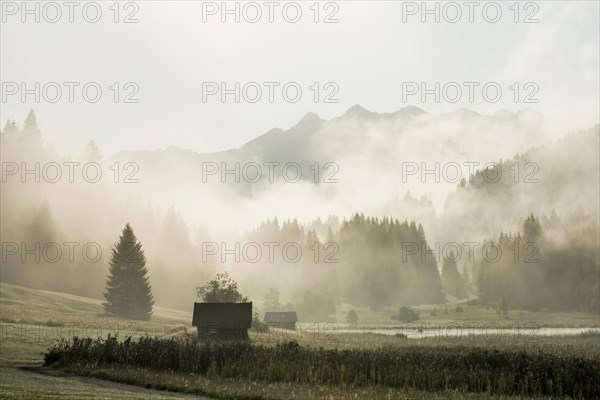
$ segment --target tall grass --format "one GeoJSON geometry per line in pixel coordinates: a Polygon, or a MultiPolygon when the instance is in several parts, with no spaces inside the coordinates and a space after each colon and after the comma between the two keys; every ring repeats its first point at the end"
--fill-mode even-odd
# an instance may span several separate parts
{"type": "Polygon", "coordinates": [[[427,347],[412,345],[374,349],[325,350],[301,347],[295,341],[267,347],[244,342],[224,342],[200,343],[196,338],[182,337],[167,339],[144,337],[134,340],[130,338],[120,341],[110,336],[106,339],[75,339],[57,344],[45,354],[45,363],[67,366],[80,365],[118,365],[201,374],[211,377],[240,378],[278,382],[362,386],[368,385],[397,388],[409,387],[429,391],[452,390],[526,396],[566,396],[585,399],[600,398],[600,362],[598,358],[571,354],[561,350],[510,348],[505,349],[461,346],[445,346],[427,347]]]}

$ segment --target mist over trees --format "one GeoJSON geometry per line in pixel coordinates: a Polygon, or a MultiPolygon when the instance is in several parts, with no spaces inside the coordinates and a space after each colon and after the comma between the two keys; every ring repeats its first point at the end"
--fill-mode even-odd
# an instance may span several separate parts
{"type": "Polygon", "coordinates": [[[446,198],[441,221],[436,225],[423,224],[429,229],[434,231],[437,240],[471,241],[478,237],[496,236],[502,231],[514,231],[520,220],[532,213],[539,215],[551,215],[553,211],[560,214],[579,213],[588,214],[588,218],[574,218],[564,221],[570,228],[582,228],[598,222],[600,198],[600,186],[597,178],[600,167],[600,158],[597,153],[600,146],[600,125],[590,129],[568,134],[556,141],[529,150],[508,160],[497,160],[497,166],[477,170],[472,176],[468,177],[446,198]]]}
{"type": "Polygon", "coordinates": [[[1,184],[2,223],[0,229],[3,242],[1,272],[3,281],[41,289],[52,290],[103,299],[106,274],[111,255],[111,248],[115,243],[114,231],[122,227],[124,221],[129,221],[144,244],[149,272],[153,279],[152,292],[161,305],[185,309],[196,299],[192,286],[180,291],[181,281],[196,282],[204,280],[215,274],[215,266],[211,262],[203,263],[195,242],[209,240],[209,234],[199,227],[189,228],[176,208],[162,210],[140,191],[141,184],[123,182],[125,177],[131,170],[126,170],[123,164],[104,156],[94,141],[89,141],[80,154],[73,157],[60,155],[51,144],[44,141],[33,110],[22,125],[8,120],[0,134],[4,177],[1,184]],[[100,179],[94,180],[97,169],[101,171],[100,179]],[[82,172],[86,165],[90,166],[86,175],[82,172]]]}
{"type": "Polygon", "coordinates": [[[573,310],[600,313],[599,289],[600,283],[600,274],[598,248],[598,228],[593,223],[587,228],[570,232],[565,242],[553,239],[554,234],[566,232],[556,231],[555,226],[560,228],[565,222],[555,214],[551,219],[546,218],[547,224],[545,229],[537,217],[531,215],[524,220],[521,231],[515,234],[501,233],[496,242],[500,246],[503,257],[497,261],[481,260],[478,281],[480,304],[494,307],[502,298],[511,308],[520,308],[534,310],[573,310]]]}
{"type": "Polygon", "coordinates": [[[342,221],[338,229],[334,230],[340,218],[332,216],[327,219],[335,226],[323,227],[320,221],[308,223],[306,228],[295,220],[280,223],[275,219],[267,221],[240,238],[241,243],[260,243],[299,244],[301,257],[296,261],[286,260],[280,249],[274,252],[275,257],[273,261],[263,257],[255,262],[242,262],[237,268],[241,271],[264,271],[269,280],[261,283],[260,275],[254,278],[251,286],[266,285],[278,282],[280,290],[276,294],[269,289],[269,301],[264,302],[272,308],[279,300],[279,293],[285,289],[286,299],[290,300],[298,312],[300,318],[305,320],[330,321],[341,303],[378,310],[403,304],[409,305],[438,303],[444,301],[440,277],[435,258],[422,256],[429,250],[424,230],[414,222],[401,222],[387,218],[379,219],[356,214],[351,219],[342,221]],[[319,227],[322,234],[321,238],[309,227],[319,227]],[[407,242],[414,246],[404,249],[407,242]]]}
{"type": "MultiPolygon", "coordinates": [[[[194,182],[153,181],[153,170],[160,167],[160,161],[134,185],[122,182],[124,160],[104,156],[100,148],[91,140],[76,157],[61,156],[43,137],[33,110],[21,125],[8,120],[0,134],[2,161],[19,169],[3,177],[1,194],[3,257],[1,268],[2,281],[99,298],[105,292],[104,281],[111,257],[115,229],[130,221],[144,247],[154,300],[161,306],[188,309],[197,298],[194,285],[214,279],[215,274],[230,270],[239,285],[239,291],[259,305],[270,288],[277,288],[279,309],[296,310],[302,321],[332,321],[341,309],[397,310],[402,306],[445,303],[448,296],[459,298],[479,297],[482,306],[495,308],[502,297],[510,308],[600,312],[599,287],[600,262],[598,254],[598,182],[589,178],[598,175],[599,126],[532,149],[499,164],[504,173],[498,182],[489,182],[482,169],[463,182],[447,197],[443,212],[437,215],[428,196],[414,197],[399,187],[391,197],[380,196],[361,214],[330,213],[326,218],[312,217],[264,220],[245,232],[225,224],[219,226],[195,224],[179,203],[164,207],[144,188],[155,185],[163,192],[177,191],[177,184],[193,188],[194,182]],[[504,255],[498,262],[488,262],[478,253],[473,261],[463,259],[453,261],[429,255],[439,242],[498,242],[504,255]],[[281,243],[271,262],[266,255],[254,262],[205,256],[205,243],[281,243]],[[65,176],[56,184],[44,179],[43,165],[66,162],[97,163],[102,169],[102,179],[92,183],[82,179],[78,169],[73,183],[65,176]],[[296,243],[303,257],[293,263],[281,254],[284,243],[296,243]],[[50,242],[62,248],[62,257],[56,262],[42,250],[50,242]],[[83,245],[92,243],[102,249],[102,258],[93,261],[93,251],[82,252],[83,245]],[[64,243],[77,243],[72,261],[64,243]],[[32,249],[39,245],[37,255],[21,251],[21,247],[32,249]],[[538,262],[530,262],[533,242],[538,262]],[[526,163],[535,163],[537,167],[525,169],[526,163]],[[515,161],[520,174],[515,182],[515,161]],[[535,178],[537,182],[525,182],[524,177],[535,178]],[[115,183],[115,170],[122,172],[115,183]],[[22,162],[29,172],[23,175],[22,162]]],[[[231,193],[230,207],[252,216],[257,204],[267,209],[258,186],[240,196],[231,193]]],[[[327,124],[327,130],[364,121],[394,123],[396,117],[350,114],[327,124]]],[[[152,157],[164,157],[177,165],[170,172],[177,175],[197,164],[199,155],[189,151],[183,164],[178,164],[179,151],[153,153],[152,157]]],[[[312,192],[303,192],[301,183],[291,188],[302,195],[296,204],[289,203],[289,214],[311,214],[312,192]]],[[[293,131],[295,140],[299,141],[325,123],[311,116],[293,131]]],[[[198,215],[219,214],[211,208],[211,200],[182,197],[180,203],[193,203],[198,215]]],[[[248,156],[253,148],[277,149],[267,135],[242,151],[248,156]]],[[[422,113],[407,116],[416,124],[422,113]]],[[[202,155],[219,161],[219,155],[202,155]]],[[[368,190],[355,194],[367,197],[368,190]]],[[[309,155],[310,145],[302,150],[309,155]]]]}
{"type": "Polygon", "coordinates": [[[341,252],[338,272],[343,276],[346,283],[341,291],[343,297],[350,303],[375,309],[402,304],[407,305],[440,303],[444,301],[440,277],[434,257],[423,257],[430,250],[422,226],[412,222],[383,219],[355,215],[352,219],[343,223],[340,232],[335,238],[339,244],[341,252]],[[417,250],[409,249],[405,244],[417,245],[417,250]]]}
{"type": "Polygon", "coordinates": [[[443,259],[442,270],[442,280],[444,291],[448,294],[458,298],[463,299],[468,297],[468,286],[463,277],[458,271],[458,268],[456,262],[455,255],[451,250],[449,257],[443,259]]]}

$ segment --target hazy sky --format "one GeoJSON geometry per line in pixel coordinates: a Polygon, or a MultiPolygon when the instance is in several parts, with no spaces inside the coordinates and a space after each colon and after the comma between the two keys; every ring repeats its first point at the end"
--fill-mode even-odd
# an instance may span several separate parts
{"type": "MultiPolygon", "coordinates": [[[[482,2],[473,10],[474,23],[469,23],[469,9],[458,1],[462,16],[456,24],[444,20],[456,17],[456,9],[440,2],[440,23],[430,14],[424,24],[419,13],[409,16],[410,2],[341,1],[319,3],[319,23],[314,22],[313,2],[298,2],[303,13],[298,23],[285,22],[282,9],[286,6],[288,19],[295,18],[295,6],[280,2],[273,12],[274,23],[269,23],[269,7],[258,1],[263,16],[257,24],[243,20],[254,18],[257,9],[239,2],[241,21],[236,23],[232,14],[224,24],[218,11],[216,15],[202,14],[221,3],[182,1],[148,1],[121,3],[119,20],[132,13],[139,23],[114,23],[113,2],[98,2],[103,13],[98,23],[85,22],[81,11],[86,1],[73,11],[74,23],[69,23],[68,8],[61,6],[62,18],[54,24],[44,20],[54,18],[57,10],[40,3],[41,22],[36,23],[32,14],[21,22],[21,2],[2,2],[1,38],[2,125],[8,117],[21,123],[30,107],[35,109],[46,139],[64,152],[78,154],[88,140],[94,138],[105,155],[121,150],[165,148],[172,145],[204,152],[237,147],[274,127],[289,128],[309,111],[315,111],[323,118],[335,117],[357,103],[372,111],[391,112],[411,103],[433,113],[445,113],[463,106],[485,114],[502,108],[514,111],[528,107],[541,111],[558,131],[590,127],[599,120],[599,3],[595,1],[544,1],[519,4],[519,23],[514,22],[515,12],[509,8],[513,2],[499,2],[503,13],[498,23],[485,22],[482,2]],[[403,82],[427,82],[431,88],[437,83],[459,82],[463,90],[461,101],[435,103],[432,94],[424,104],[418,95],[402,101],[403,82]],[[203,82],[226,82],[229,88],[251,82],[260,83],[263,95],[257,103],[235,102],[231,94],[223,104],[216,95],[203,102],[203,82]],[[31,94],[23,104],[19,95],[7,95],[9,82],[26,82],[29,88],[57,81],[62,88],[62,97],[55,104],[42,99],[38,105],[31,94]],[[113,103],[112,83],[120,82],[120,100],[132,90],[123,86],[132,81],[139,87],[138,104],[113,103]],[[314,102],[311,86],[318,81],[322,98],[335,86],[324,87],[329,81],[338,86],[337,103],[314,102]],[[97,82],[103,90],[99,103],[85,102],[80,89],[86,82],[97,82]],[[497,82],[504,92],[497,104],[483,100],[481,87],[489,82],[497,82]],[[304,92],[296,104],[283,100],[281,87],[288,82],[296,82],[304,92]],[[535,89],[524,84],[534,82],[539,88],[537,104],[523,104],[523,97],[535,89]],[[465,82],[480,82],[471,105],[465,82]],[[62,82],[81,82],[74,90],[74,103],[69,103],[68,88],[62,82]],[[280,82],[274,90],[274,102],[270,104],[268,89],[262,82],[280,82]],[[515,104],[512,83],[519,82],[521,101],[515,104]],[[322,23],[323,19],[332,12],[338,23],[322,23]],[[522,23],[530,13],[539,23],[522,23]]],[[[495,5],[486,7],[488,19],[495,18],[495,5]]],[[[93,19],[96,11],[89,5],[86,16],[93,19]]],[[[51,86],[47,95],[55,96],[51,86]]]]}

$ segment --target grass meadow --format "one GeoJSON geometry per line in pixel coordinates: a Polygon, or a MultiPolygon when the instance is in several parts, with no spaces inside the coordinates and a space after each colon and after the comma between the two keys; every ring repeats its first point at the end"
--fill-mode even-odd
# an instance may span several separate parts
{"type": "MultiPolygon", "coordinates": [[[[454,338],[427,337],[416,339],[365,332],[343,333],[331,329],[269,332],[250,331],[250,343],[204,345],[196,342],[191,324],[191,313],[158,308],[150,322],[128,321],[105,316],[99,300],[31,289],[2,283],[0,287],[0,351],[0,398],[114,399],[206,397],[212,399],[453,399],[598,398],[600,377],[600,336],[593,334],[570,336],[495,335],[454,338]],[[33,373],[18,368],[23,365],[42,366],[45,354],[48,365],[45,370],[60,371],[88,378],[33,373]]],[[[575,326],[594,326],[595,315],[575,315],[575,326]]],[[[463,321],[475,321],[478,314],[486,314],[487,310],[470,312],[466,310],[461,316],[463,321]]],[[[568,315],[554,315],[560,326],[568,326],[568,315]]]]}

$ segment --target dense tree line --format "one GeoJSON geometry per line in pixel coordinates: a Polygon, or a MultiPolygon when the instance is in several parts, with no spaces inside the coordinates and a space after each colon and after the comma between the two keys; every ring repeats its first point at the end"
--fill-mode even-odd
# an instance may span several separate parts
{"type": "Polygon", "coordinates": [[[338,269],[340,279],[344,284],[342,295],[349,302],[358,306],[367,306],[373,309],[401,305],[440,303],[444,301],[441,282],[435,258],[430,254],[426,256],[430,250],[422,226],[413,222],[401,222],[387,218],[380,219],[357,214],[352,218],[344,223],[334,239],[339,243],[341,254],[338,269]]]}
{"type": "MultiPolygon", "coordinates": [[[[285,262],[280,256],[276,261],[276,267],[269,272],[284,281],[288,276],[297,276],[299,285],[308,288],[295,296],[295,306],[301,314],[319,320],[328,320],[327,316],[333,314],[338,304],[343,303],[374,309],[426,303],[437,303],[445,301],[442,285],[435,258],[431,255],[424,257],[429,250],[423,227],[413,222],[401,222],[387,218],[382,219],[356,214],[352,218],[343,221],[335,231],[330,225],[326,230],[321,227],[321,238],[309,227],[314,227],[316,223],[309,223],[307,229],[295,220],[287,221],[280,225],[276,219],[264,223],[244,237],[244,241],[287,243],[293,242],[302,244],[303,257],[296,263],[285,262]]],[[[255,265],[258,270],[269,269],[267,261],[255,265]]],[[[328,221],[339,221],[334,217],[330,217],[328,221]]]]}
{"type": "Polygon", "coordinates": [[[496,241],[500,247],[503,256],[496,262],[484,259],[480,261],[478,280],[479,297],[482,304],[493,306],[503,299],[508,303],[508,307],[513,308],[586,311],[600,313],[599,293],[600,289],[600,261],[598,253],[598,227],[593,222],[586,228],[570,232],[562,227],[563,223],[554,213],[551,219],[546,219],[549,224],[546,231],[539,219],[532,214],[523,221],[521,232],[514,234],[501,233],[496,241]]]}

